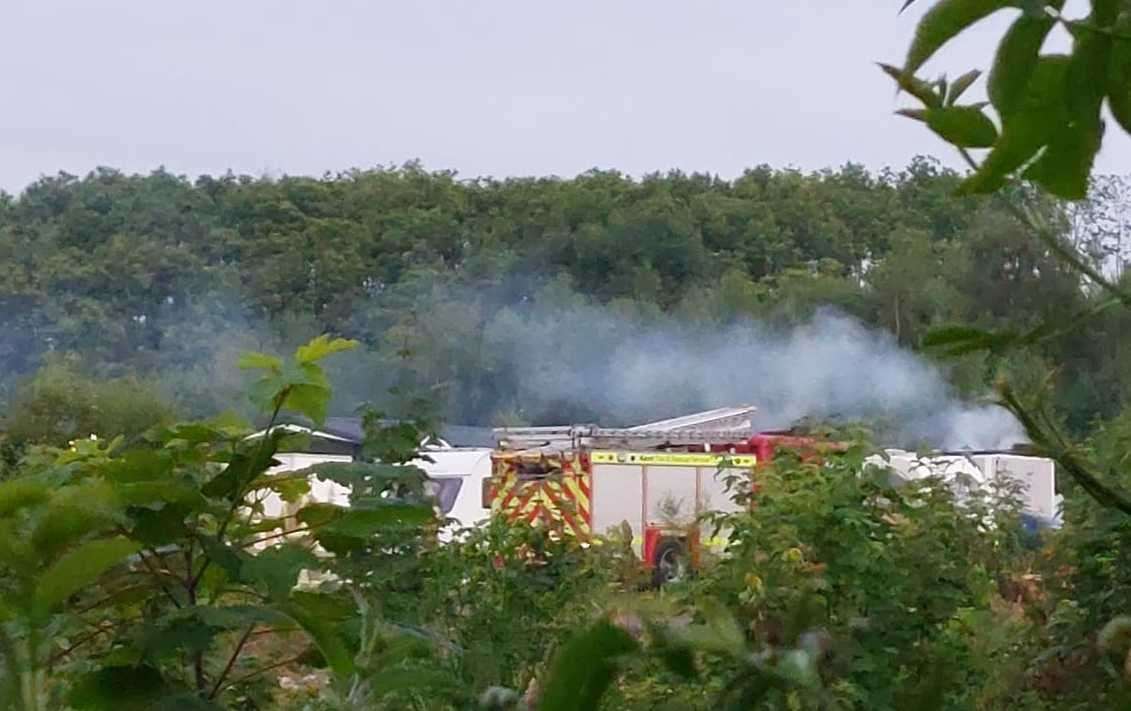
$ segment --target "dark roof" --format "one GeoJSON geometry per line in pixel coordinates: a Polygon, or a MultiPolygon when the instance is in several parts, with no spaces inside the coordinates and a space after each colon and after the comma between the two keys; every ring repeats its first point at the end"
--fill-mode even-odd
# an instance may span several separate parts
{"type": "MultiPolygon", "coordinates": [[[[458,425],[442,425],[439,429],[439,436],[453,446],[478,447],[495,447],[495,441],[492,428],[458,425]]],[[[328,417],[321,427],[313,428],[357,443],[361,443],[363,436],[362,419],[353,417],[328,417]]],[[[312,427],[309,423],[302,423],[303,426],[312,427]]]]}

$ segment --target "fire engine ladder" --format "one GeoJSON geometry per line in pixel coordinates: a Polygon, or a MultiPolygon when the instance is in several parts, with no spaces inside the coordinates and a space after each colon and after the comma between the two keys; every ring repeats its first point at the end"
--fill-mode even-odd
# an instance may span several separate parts
{"type": "Polygon", "coordinates": [[[654,449],[669,446],[703,446],[704,451],[710,451],[710,444],[722,444],[742,442],[750,438],[752,433],[749,428],[721,429],[642,430],[634,428],[603,428],[591,425],[554,428],[505,428],[495,430],[495,435],[501,449],[510,450],[544,449],[549,451],[582,448],[635,449],[654,449]]]}
{"type": "Polygon", "coordinates": [[[753,417],[757,407],[745,406],[719,408],[691,414],[675,418],[648,423],[629,428],[635,431],[648,431],[733,429],[753,429],[753,417]]]}
{"type": "Polygon", "coordinates": [[[596,427],[586,431],[577,432],[577,441],[579,445],[591,448],[630,449],[655,449],[667,446],[697,446],[702,445],[703,451],[710,451],[710,445],[743,442],[752,436],[751,428],[709,429],[685,427],[677,430],[659,429],[621,429],[596,427]]]}
{"type": "Polygon", "coordinates": [[[756,408],[748,406],[715,409],[627,428],[603,428],[593,424],[585,425],[510,428],[498,428],[494,430],[495,438],[503,449],[560,449],[568,447],[653,448],[668,445],[690,445],[703,444],[706,449],[712,443],[725,443],[746,440],[752,435],[752,418],[756,408]]]}

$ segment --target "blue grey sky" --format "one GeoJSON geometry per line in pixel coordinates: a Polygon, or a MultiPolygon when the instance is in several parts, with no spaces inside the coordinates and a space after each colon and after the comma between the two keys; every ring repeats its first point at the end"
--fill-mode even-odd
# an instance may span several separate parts
{"type": "MultiPolygon", "coordinates": [[[[898,16],[899,0],[568,0],[435,0],[4,0],[0,5],[0,60],[5,68],[0,113],[0,189],[16,192],[36,177],[62,170],[80,174],[100,165],[145,172],[162,165],[176,173],[312,174],[420,159],[427,168],[457,170],[461,176],[570,175],[598,166],[638,174],[674,168],[733,176],[758,163],[812,169],[855,161],[871,167],[902,166],[915,154],[931,153],[958,164],[922,126],[892,115],[898,103],[891,84],[873,65],[874,60],[899,62],[927,0],[898,16]]],[[[956,74],[987,63],[1009,13],[1002,13],[947,49],[929,69],[956,74]]],[[[1111,130],[1099,166],[1104,172],[1124,172],[1131,163],[1131,140],[1111,130]]]]}

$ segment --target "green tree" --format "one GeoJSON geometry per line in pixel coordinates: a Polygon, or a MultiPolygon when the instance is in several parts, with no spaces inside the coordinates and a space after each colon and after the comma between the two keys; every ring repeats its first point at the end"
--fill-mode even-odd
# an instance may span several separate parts
{"type": "Polygon", "coordinates": [[[19,387],[13,397],[0,427],[11,444],[21,448],[31,444],[64,446],[71,440],[92,437],[111,439],[120,436],[135,437],[155,425],[172,422],[173,410],[163,397],[157,384],[132,377],[101,379],[81,373],[76,363],[57,358],[50,361],[47,365],[19,387]]]}

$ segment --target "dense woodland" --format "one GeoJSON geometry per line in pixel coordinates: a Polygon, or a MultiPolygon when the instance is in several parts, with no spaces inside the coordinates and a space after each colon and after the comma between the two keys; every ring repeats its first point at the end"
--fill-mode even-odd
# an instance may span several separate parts
{"type": "MultiPolygon", "coordinates": [[[[469,424],[559,423],[575,416],[615,421],[619,413],[582,411],[568,404],[533,400],[513,368],[535,351],[564,352],[577,361],[602,355],[562,345],[591,338],[598,327],[563,315],[582,305],[631,323],[731,324],[746,319],[778,325],[802,322],[826,306],[890,332],[901,346],[917,349],[930,328],[944,324],[1024,329],[1049,319],[1070,320],[1099,302],[1088,283],[1027,234],[994,197],[956,197],[959,176],[925,157],[902,169],[874,174],[854,165],[811,174],[760,166],[733,180],[678,172],[635,178],[598,170],[569,179],[465,179],[413,165],[312,178],[180,177],[161,171],[137,177],[105,169],[81,178],[64,174],[41,179],[16,196],[0,196],[0,320],[0,399],[8,403],[10,437],[86,435],[82,401],[109,379],[129,403],[149,402],[130,423],[135,406],[122,407],[121,422],[99,422],[106,436],[150,422],[163,403],[178,415],[200,416],[231,408],[242,383],[232,364],[243,349],[285,352],[320,332],[358,339],[366,351],[335,372],[339,387],[334,409],[349,414],[361,401],[388,403],[390,387],[425,392],[446,419],[469,424]],[[521,343],[501,335],[509,331],[540,334],[521,343]],[[73,411],[60,418],[53,399],[69,400],[73,411]]],[[[1119,414],[1131,392],[1123,312],[1102,314],[1087,338],[1071,333],[1004,365],[982,356],[942,364],[959,393],[982,395],[1001,366],[1023,375],[1043,363],[1058,365],[1057,408],[1076,433],[1119,414]]],[[[1072,248],[1109,273],[1121,270],[1122,211],[1130,192],[1122,178],[1096,178],[1092,200],[1069,207],[1046,200],[1044,215],[1072,248]]]]}

